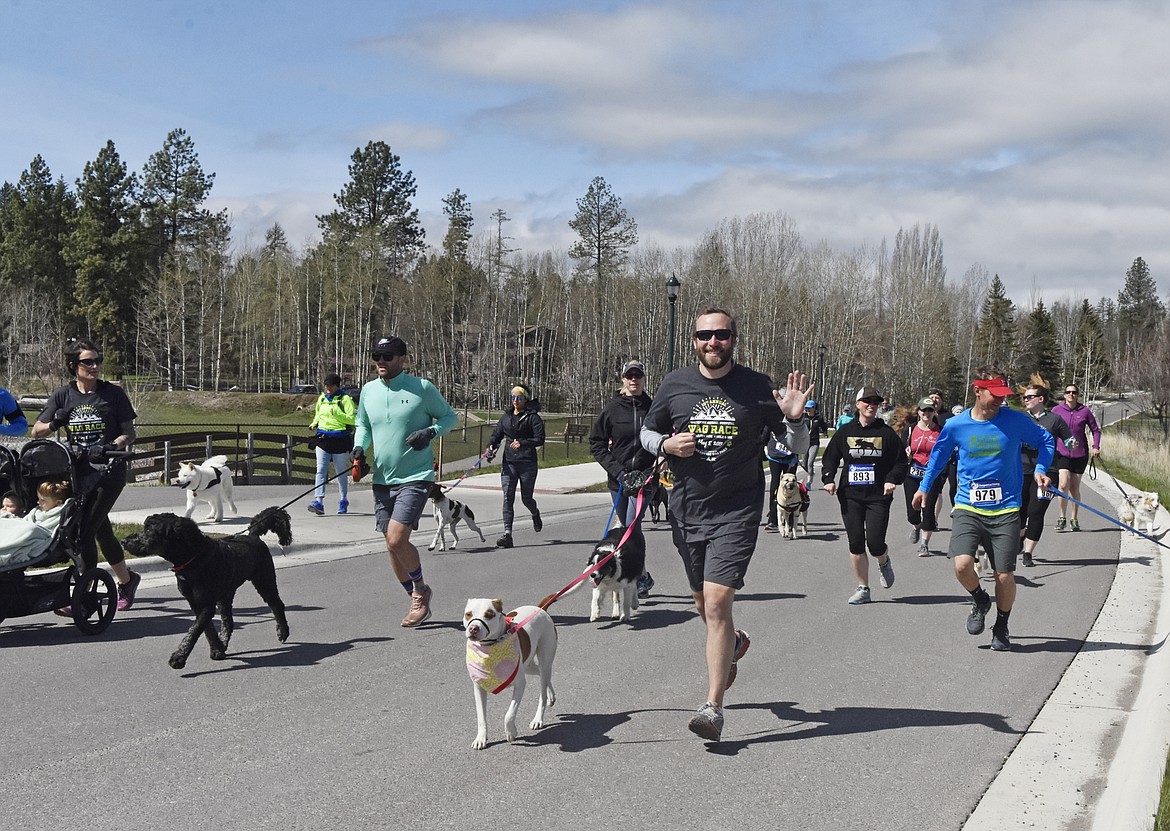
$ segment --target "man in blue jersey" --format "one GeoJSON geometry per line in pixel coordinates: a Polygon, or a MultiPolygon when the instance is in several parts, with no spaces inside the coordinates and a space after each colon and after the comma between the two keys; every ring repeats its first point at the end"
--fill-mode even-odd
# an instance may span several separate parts
{"type": "Polygon", "coordinates": [[[404,341],[396,336],[379,339],[371,353],[379,376],[363,386],[356,415],[354,445],[354,459],[364,466],[367,449],[373,447],[373,491],[377,529],[384,534],[393,570],[398,580],[411,597],[411,606],[400,625],[409,628],[417,626],[431,617],[432,589],[424,580],[418,551],[409,539],[425,506],[431,484],[435,481],[434,456],[430,444],[436,436],[450,431],[457,422],[457,415],[431,382],[404,372],[409,352],[404,341]]]}
{"type": "Polygon", "coordinates": [[[993,366],[979,368],[974,382],[975,402],[972,408],[947,420],[931,453],[926,473],[911,503],[920,511],[936,478],[943,473],[954,449],[958,452],[957,474],[958,484],[950,547],[957,579],[974,599],[967,623],[968,634],[977,635],[984,631],[986,615],[991,606],[991,598],[980,585],[973,561],[979,544],[988,552],[995,573],[997,617],[992,630],[991,649],[1004,652],[1011,649],[1008,622],[1016,594],[1014,572],[1019,546],[1019,514],[1024,477],[1021,456],[1022,444],[1039,449],[1034,476],[1035,486],[1047,489],[1051,481],[1047,474],[1056,448],[1051,434],[1026,414],[1002,407],[1011,390],[1003,373],[993,366]]]}
{"type": "Polygon", "coordinates": [[[25,415],[20,405],[8,390],[0,386],[0,435],[13,436],[23,436],[28,432],[29,426],[25,415]]]}

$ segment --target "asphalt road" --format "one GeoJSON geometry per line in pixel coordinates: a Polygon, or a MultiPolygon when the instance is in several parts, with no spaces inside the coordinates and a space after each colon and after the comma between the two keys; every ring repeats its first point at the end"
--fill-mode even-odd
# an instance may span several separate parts
{"type": "MultiPolygon", "coordinates": [[[[945,556],[914,557],[899,493],[890,532],[897,581],[890,591],[873,585],[874,603],[860,608],[845,604],[854,587],[835,500],[815,492],[809,537],[792,542],[764,533],[736,607],[736,623],[753,637],[728,703],[724,742],[710,746],[686,731],[686,721],[705,696],[702,636],[666,526],[648,525],[649,563],[658,585],[631,625],[588,621],[585,591],[564,598],[552,608],[561,640],[553,678],[558,697],[549,727],[530,732],[533,698],[520,706],[520,740],[511,747],[501,738],[508,693],[489,700],[489,748],[474,752],[475,710],[463,659],[460,619],[467,596],[501,597],[509,606],[536,602],[579,573],[609,511],[605,495],[541,495],[547,525],[540,536],[518,522],[516,549],[495,550],[499,494],[466,488],[460,497],[474,506],[490,542],[425,556],[426,577],[435,588],[435,618],[416,631],[398,627],[408,603],[382,552],[368,542],[343,549],[344,558],[281,568],[278,575],[293,633],[287,645],[278,644],[270,614],[249,586],[237,596],[237,629],[227,661],[212,662],[201,642],[182,672],[165,663],[190,620],[168,573],[144,579],[137,606],[92,640],[51,614],[0,623],[5,750],[0,763],[0,828],[51,828],[78,821],[93,829],[176,829],[464,828],[489,822],[507,827],[724,829],[959,829],[1077,652],[1111,585],[1120,539],[1100,518],[1082,515],[1083,533],[1045,533],[1034,569],[1023,569],[1012,624],[1015,652],[991,653],[988,633],[973,638],[964,631],[968,605],[945,556]]],[[[358,527],[368,532],[368,494],[357,494],[352,516],[316,520],[336,524],[339,545],[358,527]]],[[[428,542],[434,526],[428,517],[417,537],[428,542]]],[[[950,535],[934,536],[939,551],[950,535]]]]}

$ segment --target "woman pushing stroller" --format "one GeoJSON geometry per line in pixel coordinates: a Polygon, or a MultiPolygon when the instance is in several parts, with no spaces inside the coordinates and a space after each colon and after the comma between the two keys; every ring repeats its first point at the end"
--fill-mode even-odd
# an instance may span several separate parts
{"type": "Polygon", "coordinates": [[[124,551],[113,531],[108,515],[125,485],[127,462],[123,459],[108,460],[95,468],[89,461],[101,459],[104,449],[127,450],[134,441],[136,412],[123,389],[101,378],[102,353],[96,344],[88,340],[74,340],[64,350],[66,367],[74,380],[52,392],[44,409],[32,427],[33,438],[44,438],[61,429],[65,430],[70,445],[82,452],[77,464],[78,488],[88,495],[80,535],[83,560],[91,566],[97,563],[99,546],[118,583],[118,610],[131,609],[141,577],[126,566],[124,551]]]}

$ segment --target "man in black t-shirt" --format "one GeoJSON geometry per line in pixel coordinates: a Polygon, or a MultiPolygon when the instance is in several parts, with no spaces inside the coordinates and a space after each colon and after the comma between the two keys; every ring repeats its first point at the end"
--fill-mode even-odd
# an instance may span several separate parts
{"type": "Polygon", "coordinates": [[[692,732],[718,742],[724,722],[723,694],[736,678],[737,662],[751,644],[746,632],[734,628],[732,612],[735,591],[744,585],[743,578],[755,548],[763,508],[764,482],[761,453],[766,435],[787,436],[790,450],[800,458],[808,447],[808,423],[802,416],[810,391],[805,374],[790,373],[783,397],[766,375],[736,364],[732,358],[737,338],[736,321],[723,309],[708,308],[697,316],[693,341],[698,363],[668,374],[657,392],[641,432],[642,445],[652,453],[665,456],[675,480],[669,501],[674,544],[683,560],[696,607],[707,628],[708,698],[687,725],[692,732]]]}

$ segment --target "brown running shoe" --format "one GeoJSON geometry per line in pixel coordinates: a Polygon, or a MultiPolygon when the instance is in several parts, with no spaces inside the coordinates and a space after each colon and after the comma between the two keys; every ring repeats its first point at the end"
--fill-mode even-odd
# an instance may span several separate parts
{"type": "Polygon", "coordinates": [[[429,619],[432,614],[430,603],[433,593],[430,585],[425,585],[421,591],[416,590],[411,593],[411,606],[409,611],[402,621],[400,626],[408,628],[415,627],[429,619]]]}

